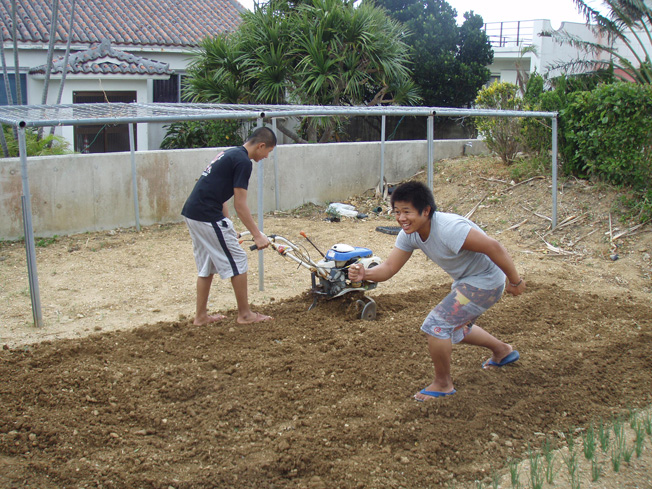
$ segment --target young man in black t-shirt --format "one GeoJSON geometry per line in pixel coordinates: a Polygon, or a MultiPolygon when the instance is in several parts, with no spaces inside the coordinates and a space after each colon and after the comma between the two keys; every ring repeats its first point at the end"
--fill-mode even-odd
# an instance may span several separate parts
{"type": "Polygon", "coordinates": [[[265,321],[273,318],[252,311],[248,302],[247,279],[247,255],[238,242],[238,236],[230,219],[226,202],[233,196],[235,211],[243,224],[251,234],[258,249],[263,249],[269,246],[269,239],[258,229],[247,204],[247,191],[252,168],[252,160],[257,162],[267,157],[276,145],[276,137],[273,131],[265,126],[255,130],[242,146],[233,148],[218,154],[203,172],[183,207],[182,214],[188,226],[193,243],[193,249],[198,272],[196,313],[194,324],[199,325],[211,323],[225,318],[221,315],[208,315],[207,304],[214,273],[218,273],[222,279],[230,278],[235,293],[238,310],[237,322],[243,324],[265,321]]]}

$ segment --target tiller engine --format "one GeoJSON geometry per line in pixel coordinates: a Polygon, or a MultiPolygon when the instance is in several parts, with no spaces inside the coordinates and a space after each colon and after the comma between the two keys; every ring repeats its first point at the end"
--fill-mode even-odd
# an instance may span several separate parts
{"type": "MultiPolygon", "coordinates": [[[[281,236],[275,235],[268,236],[270,246],[282,256],[293,261],[311,271],[312,291],[315,295],[313,302],[309,310],[316,305],[320,297],[329,299],[338,297],[351,292],[363,293],[356,303],[360,319],[373,320],[376,316],[376,304],[374,300],[368,297],[364,296],[364,292],[376,288],[377,282],[365,281],[353,283],[348,279],[348,268],[354,264],[361,264],[367,269],[378,265],[382,262],[369,248],[356,247],[341,243],[333,245],[324,255],[305,234],[300,234],[322,255],[322,259],[316,262],[311,259],[305,248],[296,244],[281,236]]],[[[256,249],[255,245],[250,249],[256,249]]]]}

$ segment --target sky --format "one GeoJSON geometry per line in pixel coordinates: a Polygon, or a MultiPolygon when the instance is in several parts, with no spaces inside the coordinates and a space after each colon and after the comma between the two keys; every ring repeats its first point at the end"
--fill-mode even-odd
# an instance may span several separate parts
{"type": "MultiPolygon", "coordinates": [[[[573,0],[454,0],[446,0],[458,12],[458,23],[462,22],[464,13],[471,10],[482,16],[485,23],[547,19],[551,21],[553,28],[558,28],[563,21],[584,23],[585,21],[578,13],[573,0]]],[[[242,5],[249,9],[253,8],[253,0],[239,0],[242,5]]],[[[590,0],[586,2],[595,7],[601,4],[601,0],[590,0]]],[[[265,0],[259,0],[262,4],[265,0]]]]}
{"type": "MultiPolygon", "coordinates": [[[[551,21],[553,28],[558,28],[562,22],[572,22],[585,23],[584,19],[578,12],[574,0],[546,0],[542,1],[520,0],[497,0],[493,1],[481,0],[448,0],[449,4],[457,10],[459,23],[463,13],[472,10],[483,17],[484,23],[547,19],[551,21]]],[[[594,8],[598,8],[602,2],[594,1],[586,1],[594,8]]]]}

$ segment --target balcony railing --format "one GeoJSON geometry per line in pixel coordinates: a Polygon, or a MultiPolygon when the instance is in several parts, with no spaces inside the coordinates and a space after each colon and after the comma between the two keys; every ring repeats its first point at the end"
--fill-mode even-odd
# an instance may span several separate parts
{"type": "Polygon", "coordinates": [[[534,20],[528,21],[516,21],[488,23],[484,24],[484,29],[490,41],[492,47],[516,47],[518,48],[532,44],[534,33],[534,20]]]}

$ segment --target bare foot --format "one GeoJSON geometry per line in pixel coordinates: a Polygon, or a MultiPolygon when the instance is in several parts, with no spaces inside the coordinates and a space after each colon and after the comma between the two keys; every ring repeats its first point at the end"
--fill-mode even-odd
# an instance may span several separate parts
{"type": "Polygon", "coordinates": [[[242,320],[238,317],[237,322],[240,324],[249,324],[267,321],[269,320],[273,320],[273,317],[264,315],[259,313],[253,313],[252,316],[242,320]]]}
{"type": "Polygon", "coordinates": [[[226,316],[219,314],[215,314],[217,315],[208,315],[202,318],[197,318],[193,321],[193,325],[203,325],[212,323],[220,321],[227,318],[226,317],[226,316]]]}

